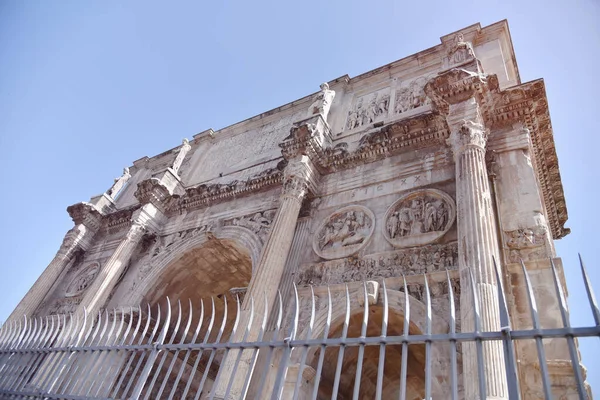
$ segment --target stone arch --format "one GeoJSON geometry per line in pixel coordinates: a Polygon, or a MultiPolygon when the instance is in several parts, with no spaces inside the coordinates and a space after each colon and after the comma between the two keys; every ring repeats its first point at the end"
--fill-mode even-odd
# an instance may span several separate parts
{"type": "MultiPolygon", "coordinates": [[[[410,345],[409,350],[409,382],[407,390],[407,399],[423,399],[425,350],[424,345],[410,345]]],[[[398,398],[399,384],[401,347],[388,345],[386,349],[386,364],[384,369],[388,383],[384,385],[383,398],[398,398]],[[390,381],[390,376],[399,379],[390,381]]],[[[388,336],[402,335],[406,308],[404,292],[388,288],[389,314],[388,336]]],[[[379,346],[366,346],[362,378],[365,382],[361,381],[361,392],[364,398],[374,398],[374,391],[373,375],[376,374],[379,346]]],[[[362,295],[362,285],[358,286],[349,289],[351,314],[348,337],[358,337],[364,309],[359,300],[362,295]]],[[[340,381],[341,395],[350,394],[353,390],[357,348],[347,347],[343,362],[342,377],[340,381]]],[[[337,365],[338,346],[326,350],[319,392],[322,398],[329,398],[332,384],[331,376],[337,365]]],[[[409,334],[421,334],[425,332],[427,309],[423,303],[409,294],[410,314],[409,334]]],[[[339,337],[346,312],[345,294],[340,297],[338,290],[336,298],[332,292],[332,313],[329,337],[339,337]]],[[[383,290],[380,286],[378,301],[376,305],[369,305],[369,325],[367,337],[380,336],[383,303],[383,290]]],[[[322,305],[317,313],[313,330],[313,338],[323,337],[327,316],[327,298],[321,299],[322,305]]],[[[434,398],[443,398],[443,371],[433,369],[432,384],[434,398]]],[[[448,326],[446,320],[433,317],[432,324],[432,332],[437,333],[448,332],[448,326]]],[[[320,350],[316,346],[310,348],[306,364],[316,370],[320,350]]],[[[431,356],[436,363],[448,357],[440,347],[433,346],[431,356]]],[[[298,335],[301,339],[306,337],[306,328],[298,335]]]]}
{"type": "Polygon", "coordinates": [[[212,240],[226,241],[232,244],[239,251],[248,253],[251,263],[251,270],[254,271],[259,261],[263,244],[259,237],[254,233],[246,228],[235,226],[227,226],[219,229],[213,232],[202,232],[195,235],[189,235],[183,240],[177,241],[161,254],[149,262],[145,269],[148,271],[127,296],[123,304],[140,304],[165,273],[168,268],[189,252],[204,246],[212,240]]]}

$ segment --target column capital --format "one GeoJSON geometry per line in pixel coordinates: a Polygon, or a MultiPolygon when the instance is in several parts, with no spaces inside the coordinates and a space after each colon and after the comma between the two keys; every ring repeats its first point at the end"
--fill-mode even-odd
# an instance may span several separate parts
{"type": "Polygon", "coordinates": [[[316,170],[309,157],[305,155],[301,155],[289,161],[283,172],[284,174],[283,190],[282,195],[285,196],[292,197],[300,201],[302,201],[308,192],[314,193],[317,191],[318,179],[318,173],[316,170]]]}
{"type": "Polygon", "coordinates": [[[138,183],[138,187],[134,195],[141,205],[151,204],[163,212],[167,208],[169,199],[171,199],[172,193],[168,186],[164,184],[162,180],[154,177],[153,178],[147,179],[138,183]]]}
{"type": "Polygon", "coordinates": [[[451,131],[450,137],[448,139],[448,143],[451,147],[455,157],[459,156],[465,149],[474,147],[485,151],[488,135],[487,131],[483,125],[483,124],[471,121],[463,121],[460,127],[451,131]]]}
{"type": "Polygon", "coordinates": [[[84,225],[88,229],[95,232],[99,230],[101,226],[103,217],[102,213],[92,204],[87,202],[86,202],[82,202],[75,204],[68,207],[67,211],[75,224],[78,225],[84,225]]]}
{"type": "Polygon", "coordinates": [[[282,149],[282,153],[285,159],[290,160],[301,155],[306,155],[315,161],[326,148],[330,147],[332,141],[329,127],[322,114],[316,114],[294,123],[290,130],[290,134],[279,145],[282,149]]]}

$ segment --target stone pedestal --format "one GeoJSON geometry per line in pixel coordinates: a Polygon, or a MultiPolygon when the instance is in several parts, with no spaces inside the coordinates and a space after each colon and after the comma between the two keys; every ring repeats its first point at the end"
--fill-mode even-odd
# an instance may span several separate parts
{"type": "MultiPolygon", "coordinates": [[[[451,131],[449,142],[454,153],[456,166],[456,197],[458,225],[459,264],[461,287],[460,305],[462,330],[466,332],[474,332],[475,325],[470,273],[474,274],[475,292],[479,298],[481,325],[482,331],[499,331],[500,325],[497,291],[498,287],[495,277],[493,258],[498,259],[498,242],[492,206],[492,202],[485,160],[485,148],[487,140],[487,134],[478,115],[478,105],[474,98],[460,103],[450,105],[448,120],[451,131]]],[[[484,342],[483,347],[484,377],[486,384],[486,399],[508,399],[502,342],[484,342]]],[[[485,398],[479,394],[478,382],[477,355],[474,343],[463,343],[463,374],[466,400],[485,398]]]]}

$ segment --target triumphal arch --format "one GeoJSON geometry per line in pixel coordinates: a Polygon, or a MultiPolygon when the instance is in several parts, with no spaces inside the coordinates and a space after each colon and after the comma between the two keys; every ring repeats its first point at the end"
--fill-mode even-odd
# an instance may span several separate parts
{"type": "MultiPolygon", "coordinates": [[[[105,193],[67,208],[74,222],[54,259],[15,310],[12,317],[77,313],[85,309],[90,316],[115,307],[182,301],[242,296],[241,314],[248,312],[251,297],[275,307],[281,292],[286,315],[292,312],[296,290],[299,301],[298,335],[320,336],[327,327],[330,336],[377,336],[381,325],[383,284],[389,309],[387,335],[402,335],[410,297],[411,318],[408,328],[412,334],[449,332],[451,306],[456,308],[456,328],[458,332],[476,329],[471,294],[478,293],[481,331],[501,330],[498,291],[503,284],[513,328],[531,328],[521,261],[529,273],[539,308],[539,320],[544,327],[560,326],[559,304],[553,293],[551,258],[563,284],[561,260],[556,257],[553,241],[567,235],[567,215],[543,79],[522,83],[507,25],[504,21],[482,28],[478,23],[441,38],[441,44],[355,77],[343,76],[320,85],[320,91],[217,131],[207,129],[166,152],[134,161],[105,193]],[[362,304],[369,302],[369,325],[361,332],[362,304]],[[355,312],[345,321],[346,289],[355,312]],[[309,322],[312,293],[315,297],[315,318],[309,322]],[[426,295],[431,306],[431,320],[427,323],[426,295]],[[330,308],[325,306],[329,292],[333,300],[330,308]]],[[[299,375],[289,373],[285,380],[302,379],[299,393],[312,393],[317,365],[321,355],[318,398],[330,398],[335,382],[338,398],[352,398],[355,377],[361,376],[358,398],[374,398],[380,350],[346,348],[342,375],[336,376],[337,350],[308,349],[299,375]]],[[[277,367],[283,356],[276,354],[269,365],[253,364],[243,355],[235,364],[228,357],[217,358],[208,379],[255,369],[250,386],[212,387],[213,398],[257,398],[256,387],[272,385],[264,368],[277,367]]],[[[544,340],[548,371],[556,398],[578,398],[567,347],[557,339],[544,340]]],[[[508,399],[505,357],[501,342],[483,342],[482,362],[487,398],[508,399]]],[[[543,398],[539,362],[533,341],[515,343],[521,396],[528,399],[543,398]]],[[[472,342],[457,347],[460,398],[479,398],[478,367],[472,342]]],[[[449,398],[449,343],[435,343],[430,351],[433,399],[449,398]]],[[[406,399],[424,398],[425,348],[413,345],[407,352],[406,399]]],[[[402,351],[399,347],[386,356],[382,398],[398,398],[402,351]]],[[[253,327],[243,340],[250,341],[274,331],[276,313],[269,313],[265,333],[253,327]]],[[[253,318],[259,322],[266,312],[256,306],[253,318]]],[[[224,303],[216,301],[217,314],[225,311],[224,303]]],[[[291,367],[302,357],[293,353],[291,367]]]]}

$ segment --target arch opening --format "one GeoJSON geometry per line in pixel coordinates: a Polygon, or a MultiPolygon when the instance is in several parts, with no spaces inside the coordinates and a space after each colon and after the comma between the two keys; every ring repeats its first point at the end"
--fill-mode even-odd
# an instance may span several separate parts
{"type": "MultiPolygon", "coordinates": [[[[425,346],[421,344],[408,345],[407,361],[406,400],[423,400],[425,393],[425,346]]],[[[402,345],[387,345],[385,351],[382,398],[399,398],[400,388],[402,345]]],[[[360,384],[359,399],[365,399],[375,398],[380,354],[380,346],[365,346],[360,384]]],[[[354,387],[359,354],[359,346],[345,347],[339,384],[338,399],[353,398],[354,387]]],[[[334,384],[340,347],[327,347],[325,351],[324,361],[319,386],[318,399],[331,399],[334,384]]],[[[366,337],[380,337],[382,327],[383,307],[379,305],[369,306],[369,316],[366,337]]],[[[403,334],[404,317],[402,313],[389,308],[387,336],[399,336],[403,334]]],[[[349,321],[347,337],[360,337],[363,320],[363,311],[352,314],[349,321]]],[[[342,318],[332,323],[329,337],[338,338],[342,336],[344,318],[342,318]]],[[[319,350],[312,357],[311,366],[316,370],[319,357],[319,350]]],[[[420,330],[412,323],[409,329],[409,334],[421,334],[420,330]]]]}

